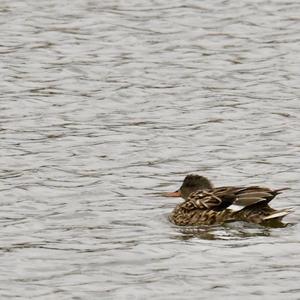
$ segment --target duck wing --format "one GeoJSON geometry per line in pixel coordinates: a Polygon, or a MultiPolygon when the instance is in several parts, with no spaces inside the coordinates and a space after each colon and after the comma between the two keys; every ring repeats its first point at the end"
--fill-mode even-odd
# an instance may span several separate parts
{"type": "Polygon", "coordinates": [[[183,203],[183,208],[190,210],[196,209],[221,211],[233,204],[246,207],[258,203],[263,202],[268,203],[277,195],[286,188],[282,189],[272,190],[268,188],[256,186],[244,187],[236,187],[228,186],[226,187],[220,187],[209,190],[199,190],[193,193],[191,193],[187,201],[183,203]]]}
{"type": "Polygon", "coordinates": [[[240,188],[236,188],[238,189],[234,192],[236,196],[236,198],[234,202],[235,205],[246,206],[252,205],[260,202],[264,201],[268,203],[277,195],[286,188],[282,189],[273,190],[268,188],[256,186],[249,186],[251,187],[240,188]]]}
{"type": "Polygon", "coordinates": [[[182,206],[184,209],[191,210],[197,209],[204,210],[212,210],[219,211],[223,210],[232,204],[233,204],[236,199],[236,193],[235,195],[236,188],[232,187],[222,187],[209,190],[200,190],[190,194],[189,198],[184,202],[182,206]]]}

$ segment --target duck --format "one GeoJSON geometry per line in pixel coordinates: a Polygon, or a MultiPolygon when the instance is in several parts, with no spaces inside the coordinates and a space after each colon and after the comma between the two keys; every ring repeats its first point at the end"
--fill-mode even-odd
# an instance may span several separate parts
{"type": "Polygon", "coordinates": [[[210,180],[204,176],[194,174],[190,174],[185,177],[181,186],[177,191],[169,193],[164,193],[164,196],[171,197],[181,197],[185,200],[176,206],[169,216],[169,220],[174,224],[180,226],[190,226],[213,225],[222,224],[226,222],[241,221],[263,225],[267,225],[271,221],[281,222],[282,218],[289,214],[293,208],[274,209],[269,206],[269,202],[275,198],[276,196],[289,188],[273,189],[257,186],[228,186],[214,187],[210,180]],[[243,207],[238,210],[230,209],[234,204],[243,207]]]}

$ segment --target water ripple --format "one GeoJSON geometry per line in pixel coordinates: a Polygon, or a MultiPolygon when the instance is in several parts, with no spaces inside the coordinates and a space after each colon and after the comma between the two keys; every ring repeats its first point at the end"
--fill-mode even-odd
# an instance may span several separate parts
{"type": "Polygon", "coordinates": [[[0,124],[2,167],[0,171],[1,211],[0,281],[2,298],[47,299],[190,299],[258,297],[299,299],[299,186],[299,65],[300,61],[299,26],[300,4],[296,1],[196,1],[190,0],[167,3],[163,1],[63,1],[53,0],[46,2],[30,1],[5,1],[0,8],[1,67],[0,124]],[[178,201],[161,198],[162,192],[178,188],[183,177],[190,172],[208,175],[216,185],[235,184],[263,184],[274,188],[288,186],[292,188],[274,202],[274,207],[294,206],[296,211],[287,218],[287,226],[282,228],[267,228],[240,223],[201,229],[178,228],[169,223],[167,217],[178,201]]]}

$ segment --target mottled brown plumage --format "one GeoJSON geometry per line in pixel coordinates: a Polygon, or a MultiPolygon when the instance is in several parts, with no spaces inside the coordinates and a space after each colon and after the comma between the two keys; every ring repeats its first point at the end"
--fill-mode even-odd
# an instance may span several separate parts
{"type": "Polygon", "coordinates": [[[279,220],[289,213],[291,209],[274,210],[267,204],[284,189],[273,190],[268,188],[256,186],[244,187],[222,187],[214,188],[208,179],[202,176],[196,175],[188,175],[184,180],[182,185],[179,190],[173,193],[168,193],[167,196],[181,196],[186,200],[177,205],[169,217],[170,221],[175,224],[180,226],[191,225],[206,225],[219,224],[231,221],[244,221],[261,224],[268,220],[273,219],[279,220]],[[235,211],[228,208],[233,204],[244,206],[241,210],[235,211]]]}

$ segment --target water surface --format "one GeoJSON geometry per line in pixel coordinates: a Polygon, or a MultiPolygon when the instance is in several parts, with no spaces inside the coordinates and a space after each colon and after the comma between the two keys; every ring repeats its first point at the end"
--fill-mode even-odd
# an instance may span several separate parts
{"type": "Polygon", "coordinates": [[[257,0],[233,1],[113,1],[1,1],[0,8],[0,61],[1,71],[0,90],[1,179],[0,242],[0,294],[2,299],[181,299],[255,299],[300,299],[300,237],[299,230],[300,128],[300,71],[300,4],[296,1],[257,0]],[[239,223],[192,232],[184,232],[168,222],[167,216],[178,200],[160,197],[161,192],[175,190],[188,172],[207,175],[216,185],[235,184],[259,184],[277,188],[288,186],[293,188],[274,200],[273,208],[295,206],[295,212],[286,218],[288,226],[284,228],[267,228],[239,223]]]}

